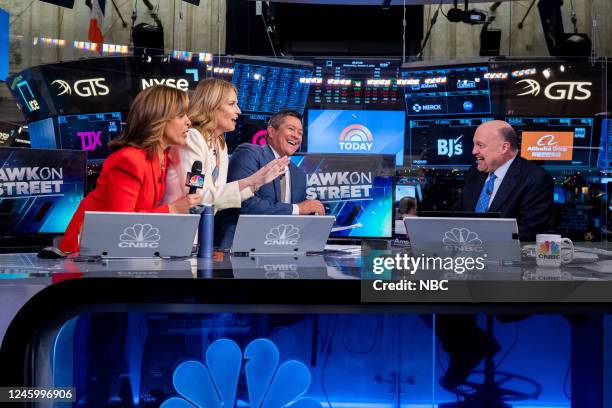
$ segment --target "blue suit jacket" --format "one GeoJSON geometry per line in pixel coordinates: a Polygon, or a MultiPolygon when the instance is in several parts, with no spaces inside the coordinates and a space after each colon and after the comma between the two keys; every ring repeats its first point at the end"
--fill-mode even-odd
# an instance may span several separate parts
{"type": "MultiPolygon", "coordinates": [[[[241,209],[229,209],[218,212],[215,218],[215,246],[222,248],[229,248],[232,243],[236,225],[239,214],[292,215],[293,205],[306,200],[306,174],[290,161],[289,168],[291,180],[291,204],[283,203],[280,196],[280,183],[279,178],[261,187],[254,196],[243,202],[241,209]]],[[[268,145],[261,146],[245,143],[237,147],[233,154],[229,163],[228,174],[228,182],[240,180],[253,174],[275,158],[274,154],[268,145]]]]}
{"type": "MultiPolygon", "coordinates": [[[[535,241],[536,234],[549,232],[552,218],[554,183],[552,177],[541,167],[521,157],[517,156],[509,168],[487,212],[499,212],[502,218],[517,218],[520,241],[535,241]]],[[[454,206],[454,210],[473,212],[488,174],[477,171],[476,165],[473,165],[467,173],[465,186],[461,194],[459,202],[454,206]]]]}

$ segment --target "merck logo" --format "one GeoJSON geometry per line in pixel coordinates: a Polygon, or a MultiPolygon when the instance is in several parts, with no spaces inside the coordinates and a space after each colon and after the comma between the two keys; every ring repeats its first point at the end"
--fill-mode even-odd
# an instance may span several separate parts
{"type": "Polygon", "coordinates": [[[338,143],[341,150],[362,151],[370,151],[373,145],[373,136],[370,130],[366,126],[359,124],[354,124],[346,127],[340,134],[338,143]]]}
{"type": "Polygon", "coordinates": [[[321,404],[314,399],[304,396],[310,387],[312,379],[308,366],[297,360],[289,360],[280,364],[280,353],[275,344],[266,338],[260,338],[249,342],[243,353],[237,343],[229,339],[220,339],[213,342],[206,351],[205,361],[189,360],[182,363],[175,369],[172,377],[174,387],[178,395],[169,398],[161,404],[159,408],[202,408],[219,407],[232,408],[246,406],[257,408],[291,407],[300,408],[321,408],[321,404]],[[241,373],[244,373],[248,406],[242,397],[236,402],[236,395],[241,373]]]}
{"type": "Polygon", "coordinates": [[[445,249],[450,251],[454,250],[459,251],[483,251],[482,242],[477,233],[473,232],[466,228],[453,228],[445,233],[442,241],[445,245],[445,249]]]}
{"type": "Polygon", "coordinates": [[[266,239],[264,242],[265,245],[297,245],[300,238],[300,232],[299,228],[297,228],[290,224],[281,224],[277,226],[272,228],[266,235],[266,239]]]}
{"type": "Polygon", "coordinates": [[[119,238],[120,241],[118,245],[121,248],[158,248],[160,239],[159,229],[154,227],[150,224],[138,224],[138,223],[128,227],[126,227],[119,238]]]}
{"type": "Polygon", "coordinates": [[[82,150],[87,151],[95,150],[97,146],[102,146],[100,139],[102,131],[89,131],[85,132],[79,131],[76,136],[81,138],[81,142],[82,150]]]}

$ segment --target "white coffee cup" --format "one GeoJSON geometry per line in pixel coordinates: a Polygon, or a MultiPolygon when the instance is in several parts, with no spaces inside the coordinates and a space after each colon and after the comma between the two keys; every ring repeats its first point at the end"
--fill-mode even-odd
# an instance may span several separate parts
{"type": "Polygon", "coordinates": [[[574,249],[573,242],[568,238],[564,238],[560,235],[552,234],[538,234],[536,237],[536,262],[538,267],[558,268],[563,264],[571,262],[574,256],[574,249]]]}

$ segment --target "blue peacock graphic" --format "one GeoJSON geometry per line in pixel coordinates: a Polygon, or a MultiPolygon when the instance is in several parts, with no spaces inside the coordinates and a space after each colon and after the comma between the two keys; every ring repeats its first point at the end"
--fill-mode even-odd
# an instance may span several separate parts
{"type": "Polygon", "coordinates": [[[235,408],[236,393],[243,360],[250,408],[321,408],[321,404],[312,398],[302,397],[309,389],[311,382],[310,370],[302,362],[295,360],[286,361],[279,366],[280,355],[277,346],[269,339],[261,338],[248,343],[243,355],[240,348],[234,341],[227,339],[216,340],[208,347],[205,358],[207,365],[195,360],[189,360],[182,363],[175,369],[173,376],[173,384],[180,397],[172,397],[163,402],[159,408],[235,408]]]}

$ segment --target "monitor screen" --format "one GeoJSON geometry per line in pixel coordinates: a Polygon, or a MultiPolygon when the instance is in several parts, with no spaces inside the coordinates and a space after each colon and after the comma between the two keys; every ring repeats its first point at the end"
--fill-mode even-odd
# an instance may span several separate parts
{"type": "Polygon", "coordinates": [[[306,173],[307,178],[306,199],[317,199],[322,202],[328,215],[334,215],[336,219],[330,237],[356,237],[363,238],[374,237],[378,238],[391,237],[393,214],[393,180],[395,171],[394,156],[375,154],[364,156],[364,160],[354,160],[351,156],[334,154],[316,154],[311,153],[303,155],[295,155],[291,157],[292,161],[306,173]]]}
{"type": "Polygon", "coordinates": [[[535,161],[540,161],[546,166],[589,167],[594,161],[594,148],[592,144],[592,136],[594,120],[590,118],[516,117],[510,117],[505,120],[512,125],[519,135],[520,153],[523,158],[535,161]]]}
{"type": "Polygon", "coordinates": [[[43,233],[52,234],[60,234],[64,232],[84,193],[85,163],[85,154],[79,151],[23,149],[19,148],[0,148],[0,234],[15,235],[27,235],[43,233]]]}
{"type": "Polygon", "coordinates": [[[369,153],[390,154],[394,155],[397,167],[403,165],[405,130],[405,112],[401,111],[330,110],[320,110],[310,109],[308,113],[307,140],[307,151],[317,153],[369,153]]]}
{"type": "Polygon", "coordinates": [[[235,130],[225,134],[225,139],[229,154],[232,154],[237,146],[243,143],[249,143],[258,145],[262,145],[266,144],[267,126],[269,119],[271,115],[263,114],[250,114],[241,114],[238,119],[235,130]]]}
{"type": "Polygon", "coordinates": [[[64,149],[87,151],[89,161],[102,161],[111,153],[107,146],[109,141],[119,135],[123,128],[120,112],[111,112],[109,113],[103,113],[81,114],[58,116],[57,121],[59,144],[59,148],[64,149]]]}
{"type": "Polygon", "coordinates": [[[312,76],[312,69],[302,65],[288,66],[269,65],[262,63],[255,63],[235,62],[232,82],[238,90],[238,105],[243,112],[272,114],[284,109],[288,109],[303,113],[310,85],[300,80],[300,78],[307,78],[312,76]]]}
{"type": "Polygon", "coordinates": [[[30,136],[31,148],[36,149],[55,149],[58,147],[56,142],[53,118],[49,118],[29,123],[28,126],[30,136]]]}
{"type": "Polygon", "coordinates": [[[473,146],[473,136],[476,128],[481,124],[494,118],[458,118],[456,119],[421,119],[409,121],[410,133],[410,158],[412,166],[445,167],[470,166],[476,162],[472,154],[473,146]]]}
{"type": "Polygon", "coordinates": [[[612,119],[604,119],[602,123],[600,146],[598,161],[598,167],[601,169],[612,169],[612,119]]]}
{"type": "Polygon", "coordinates": [[[402,85],[404,90],[406,109],[408,116],[420,116],[462,114],[488,114],[492,113],[489,80],[484,76],[488,71],[488,65],[481,65],[477,66],[443,67],[432,68],[425,70],[402,70],[402,85]]]}
{"type": "Polygon", "coordinates": [[[405,197],[409,197],[416,198],[416,187],[412,185],[396,185],[395,190],[395,201],[398,202],[403,198],[405,197]]]}

